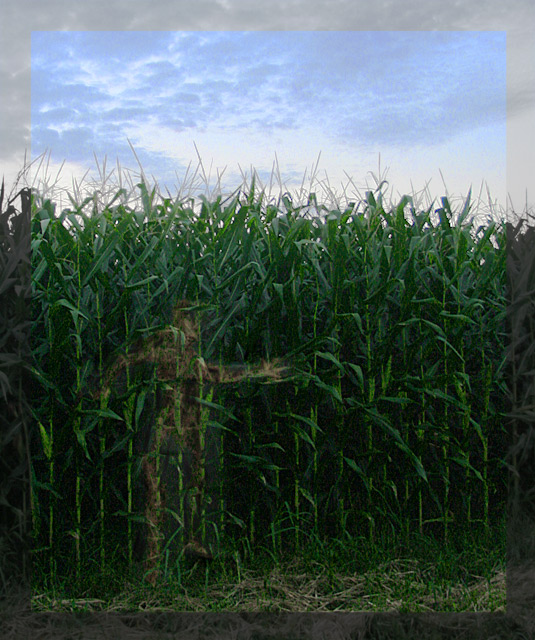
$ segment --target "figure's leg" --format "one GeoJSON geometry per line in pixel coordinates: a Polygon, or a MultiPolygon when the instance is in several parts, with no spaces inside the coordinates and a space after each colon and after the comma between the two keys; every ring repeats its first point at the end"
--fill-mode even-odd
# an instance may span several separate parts
{"type": "Polygon", "coordinates": [[[181,410],[180,421],[183,440],[184,451],[187,455],[189,464],[185,470],[187,476],[185,484],[189,495],[186,512],[186,545],[185,549],[187,554],[211,559],[211,553],[202,545],[202,510],[205,488],[202,445],[201,440],[201,419],[200,406],[197,400],[199,393],[199,385],[196,379],[184,381],[181,387],[181,410]]]}
{"type": "Polygon", "coordinates": [[[159,482],[159,476],[154,455],[147,453],[143,459],[143,468],[147,490],[146,507],[145,512],[147,532],[147,538],[144,567],[146,574],[146,579],[153,584],[156,582],[160,557],[160,545],[162,537],[161,528],[162,503],[159,482]]]}

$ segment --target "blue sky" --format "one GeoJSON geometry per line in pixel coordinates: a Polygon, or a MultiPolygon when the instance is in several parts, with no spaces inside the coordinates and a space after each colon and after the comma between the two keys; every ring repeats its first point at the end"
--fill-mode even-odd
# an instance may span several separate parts
{"type": "MultiPolygon", "coordinates": [[[[437,199],[447,191],[455,200],[471,188],[487,202],[487,188],[499,207],[506,204],[506,32],[502,31],[36,31],[31,36],[31,149],[33,158],[48,150],[54,167],[66,161],[62,178],[81,177],[89,168],[95,177],[95,159],[139,170],[128,141],[132,143],[146,175],[155,177],[162,191],[175,194],[190,164],[190,174],[197,166],[199,153],[213,188],[224,169],[221,185],[224,193],[239,187],[254,167],[264,185],[269,185],[276,159],[285,188],[293,192],[303,185],[309,191],[311,172],[320,155],[316,176],[331,192],[354,199],[355,187],[362,195],[367,185],[375,185],[370,172],[377,174],[379,155],[394,202],[404,193],[417,194],[427,186],[427,195],[437,199]]],[[[315,185],[320,200],[322,187],[315,185]]]]}
{"type": "MultiPolygon", "coordinates": [[[[0,163],[8,192],[16,193],[23,183],[39,188],[48,183],[61,200],[61,187],[73,192],[72,177],[89,188],[119,174],[116,161],[136,179],[139,166],[125,138],[130,138],[150,181],[152,175],[174,195],[176,186],[191,185],[193,175],[203,193],[197,149],[214,188],[223,170],[222,187],[229,190],[254,168],[267,181],[277,160],[285,188],[307,191],[316,166],[314,189],[319,198],[330,191],[354,199],[374,184],[378,173],[387,178],[393,201],[404,193],[464,196],[472,184],[475,201],[483,186],[481,206],[487,210],[486,185],[493,201],[506,206],[509,220],[535,207],[533,181],[535,168],[535,4],[532,0],[425,0],[254,0],[61,0],[3,0],[0,27],[0,87],[0,163]],[[502,110],[504,64],[506,77],[506,127],[502,110]],[[43,148],[49,151],[45,161],[38,154],[43,148]],[[40,160],[29,168],[30,156],[40,160]]],[[[277,194],[279,176],[275,174],[272,193],[277,194]]]]}

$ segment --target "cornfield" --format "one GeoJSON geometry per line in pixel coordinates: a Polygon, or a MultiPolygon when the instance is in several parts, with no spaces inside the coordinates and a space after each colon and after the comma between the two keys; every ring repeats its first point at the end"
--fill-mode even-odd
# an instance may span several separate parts
{"type": "Polygon", "coordinates": [[[32,325],[33,417],[38,427],[32,458],[34,560],[53,578],[97,563],[102,569],[119,554],[132,565],[140,530],[148,526],[152,553],[164,561],[174,542],[186,543],[187,504],[183,473],[195,465],[183,450],[164,451],[161,433],[181,421],[177,392],[183,372],[161,374],[157,358],[131,358],[138,345],[166,332],[183,348],[188,334],[173,319],[178,301],[189,300],[201,373],[196,390],[199,407],[199,469],[206,494],[198,505],[199,542],[216,552],[249,553],[258,546],[267,547],[276,559],[289,550],[296,555],[314,539],[344,539],[364,535],[372,542],[388,531],[407,539],[416,531],[448,539],[453,529],[468,528],[488,536],[492,524],[502,518],[507,493],[504,365],[506,288],[505,232],[495,222],[475,230],[466,224],[470,211],[469,196],[455,222],[448,198],[442,198],[437,226],[431,222],[433,207],[418,212],[409,196],[387,210],[380,188],[343,210],[319,206],[313,193],[308,198],[319,214],[312,216],[286,194],[275,204],[265,204],[253,181],[250,190],[227,201],[204,199],[199,213],[191,202],[156,197],[143,181],[138,185],[143,206],[134,209],[121,202],[121,191],[105,206],[90,198],[58,213],[53,202],[34,194],[32,202],[32,325]],[[164,517],[150,515],[140,486],[148,468],[156,480],[154,509],[167,513],[165,535],[158,530],[164,517]],[[231,371],[233,366],[244,375],[210,378],[207,371],[231,371]],[[167,424],[161,410],[169,402],[178,404],[167,424]],[[119,360],[122,371],[113,380],[108,374],[119,360]],[[280,362],[283,375],[263,375],[280,362]],[[167,481],[177,485],[164,502],[167,481]],[[154,457],[143,468],[147,451],[154,457]]]}

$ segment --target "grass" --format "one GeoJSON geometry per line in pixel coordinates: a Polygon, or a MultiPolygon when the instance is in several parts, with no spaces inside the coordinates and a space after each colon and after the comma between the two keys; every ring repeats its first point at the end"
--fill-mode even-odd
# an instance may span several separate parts
{"type": "MultiPolygon", "coordinates": [[[[39,396],[34,419],[34,608],[69,608],[217,610],[495,610],[504,606],[504,466],[503,387],[505,295],[504,233],[493,221],[475,231],[464,226],[473,206],[467,198],[454,225],[452,204],[446,196],[436,211],[411,196],[390,207],[385,203],[383,177],[378,174],[374,190],[340,208],[340,198],[323,183],[322,205],[311,188],[304,204],[296,204],[286,192],[274,205],[255,181],[234,198],[164,198],[148,187],[142,169],[138,186],[125,183],[118,166],[118,184],[111,187],[104,163],[100,185],[87,196],[75,185],[68,210],[56,213],[52,188],[45,181],[35,196],[32,224],[34,317],[33,368],[39,396]],[[184,408],[179,401],[171,361],[162,369],[136,368],[128,354],[162,335],[186,336],[169,318],[169,300],[190,299],[200,313],[194,332],[199,338],[198,356],[214,366],[285,358],[293,378],[268,387],[252,378],[218,391],[199,381],[201,449],[214,448],[215,482],[211,487],[211,531],[215,560],[192,563],[154,533],[162,574],[153,586],[143,584],[143,574],[133,558],[134,524],[146,521],[136,503],[139,438],[161,425],[163,434],[179,428],[184,408]],[[126,364],[124,381],[104,396],[89,391],[104,381],[117,355],[126,364]],[[172,400],[165,413],[154,399],[159,393],[172,400]]],[[[184,522],[180,487],[166,513],[179,533],[184,522]]],[[[160,440],[153,448],[156,486],[165,486],[160,440]]],[[[158,487],[154,522],[160,526],[163,504],[158,487]]],[[[183,469],[182,451],[172,464],[183,469]]]]}
{"type": "Polygon", "coordinates": [[[34,592],[31,607],[36,611],[205,611],[209,612],[234,611],[308,612],[335,611],[462,612],[505,611],[505,542],[503,530],[498,530],[496,536],[497,542],[490,553],[488,546],[476,540],[466,540],[446,548],[434,539],[425,537],[414,541],[413,548],[400,548],[398,540],[385,540],[382,544],[371,547],[365,537],[345,541],[316,542],[303,557],[284,557],[274,563],[269,550],[259,551],[254,558],[241,560],[238,553],[207,563],[201,560],[180,571],[170,567],[159,583],[150,587],[143,582],[141,573],[130,573],[127,578],[120,572],[102,576],[96,570],[87,572],[83,587],[65,583],[52,589],[34,592]]]}

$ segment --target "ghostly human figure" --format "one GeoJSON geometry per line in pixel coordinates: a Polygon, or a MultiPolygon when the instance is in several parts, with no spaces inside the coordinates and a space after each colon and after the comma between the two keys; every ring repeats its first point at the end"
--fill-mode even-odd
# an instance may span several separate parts
{"type": "Polygon", "coordinates": [[[121,355],[108,370],[102,390],[106,399],[111,393],[112,383],[124,368],[149,363],[155,365],[157,380],[164,385],[159,399],[155,423],[151,425],[143,446],[141,466],[146,490],[145,501],[146,539],[140,545],[145,548],[145,568],[147,581],[156,583],[163,536],[162,528],[166,489],[171,473],[169,467],[169,452],[176,454],[183,464],[176,469],[186,498],[184,529],[185,553],[193,557],[211,559],[213,554],[204,546],[200,533],[202,529],[201,515],[205,489],[204,458],[201,429],[200,385],[230,383],[249,378],[260,377],[281,380],[287,369],[276,362],[262,362],[258,365],[225,367],[205,362],[197,353],[198,336],[192,302],[181,300],[174,306],[172,323],[157,333],[134,344],[127,356],[121,355]]]}

